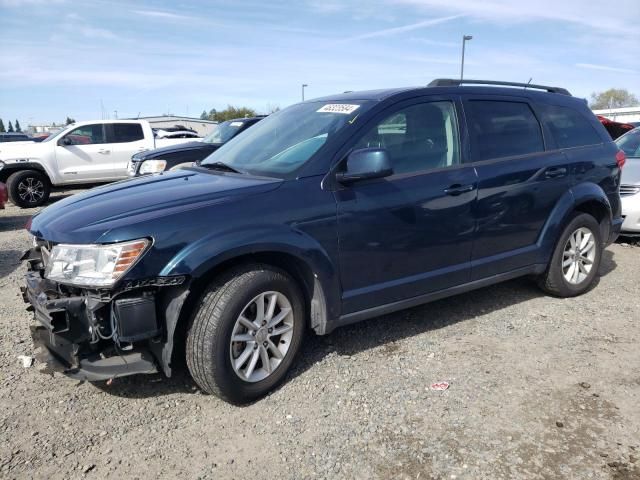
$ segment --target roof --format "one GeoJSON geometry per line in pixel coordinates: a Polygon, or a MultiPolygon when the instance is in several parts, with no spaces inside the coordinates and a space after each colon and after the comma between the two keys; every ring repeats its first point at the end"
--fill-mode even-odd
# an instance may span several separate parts
{"type": "Polygon", "coordinates": [[[216,124],[219,122],[213,120],[203,119],[192,117],[181,116],[169,115],[161,115],[157,116],[149,116],[133,118],[129,118],[128,120],[164,121],[180,120],[202,123],[216,124]]]}
{"type": "Polygon", "coordinates": [[[425,86],[346,92],[339,94],[308,100],[308,102],[351,101],[364,101],[369,100],[380,101],[393,96],[411,93],[418,95],[426,95],[439,93],[444,94],[464,93],[477,94],[498,94],[507,96],[512,95],[516,92],[520,94],[524,93],[528,96],[541,96],[555,95],[567,99],[577,99],[572,97],[566,89],[559,87],[550,87],[538,85],[509,82],[484,81],[474,80],[464,81],[461,85],[459,80],[445,79],[438,79],[425,86]]]}

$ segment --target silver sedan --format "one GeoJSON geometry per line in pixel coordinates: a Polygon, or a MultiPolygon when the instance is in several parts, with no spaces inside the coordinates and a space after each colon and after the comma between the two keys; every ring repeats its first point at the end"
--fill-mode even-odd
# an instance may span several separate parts
{"type": "Polygon", "coordinates": [[[625,165],[622,170],[622,177],[621,181],[620,194],[622,202],[622,215],[625,219],[622,228],[622,234],[627,235],[636,235],[640,236],[640,128],[636,128],[617,139],[616,143],[621,150],[625,153],[627,160],[625,165]]]}

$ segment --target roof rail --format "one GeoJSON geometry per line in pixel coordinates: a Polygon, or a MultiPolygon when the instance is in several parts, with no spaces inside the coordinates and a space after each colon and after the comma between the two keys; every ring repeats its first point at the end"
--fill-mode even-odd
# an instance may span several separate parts
{"type": "Polygon", "coordinates": [[[489,85],[508,86],[528,88],[543,90],[548,92],[562,94],[571,96],[570,92],[564,88],[525,83],[500,81],[484,80],[475,80],[443,79],[435,79],[427,85],[430,87],[460,86],[464,84],[481,85],[489,85]]]}

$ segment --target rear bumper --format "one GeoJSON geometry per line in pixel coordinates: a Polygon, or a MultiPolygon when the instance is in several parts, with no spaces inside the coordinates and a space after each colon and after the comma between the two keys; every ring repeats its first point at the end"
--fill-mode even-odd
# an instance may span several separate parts
{"type": "Polygon", "coordinates": [[[616,240],[620,234],[622,225],[625,218],[617,218],[612,221],[608,239],[607,240],[607,245],[609,245],[616,241],[616,240]]]}

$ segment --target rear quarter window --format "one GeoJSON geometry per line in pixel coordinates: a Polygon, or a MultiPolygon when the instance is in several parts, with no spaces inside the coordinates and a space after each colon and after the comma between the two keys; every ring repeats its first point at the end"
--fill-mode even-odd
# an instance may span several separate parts
{"type": "Polygon", "coordinates": [[[587,118],[580,112],[569,107],[558,106],[554,105],[540,105],[543,120],[547,125],[555,139],[559,148],[568,148],[600,144],[604,142],[596,130],[587,118]]]}
{"type": "Polygon", "coordinates": [[[477,161],[530,154],[544,151],[544,143],[540,125],[528,103],[512,101],[470,100],[466,106],[470,119],[470,131],[473,161],[477,161]]]}
{"type": "Polygon", "coordinates": [[[141,124],[137,123],[115,123],[107,126],[107,143],[126,143],[143,140],[144,136],[141,124]]]}

